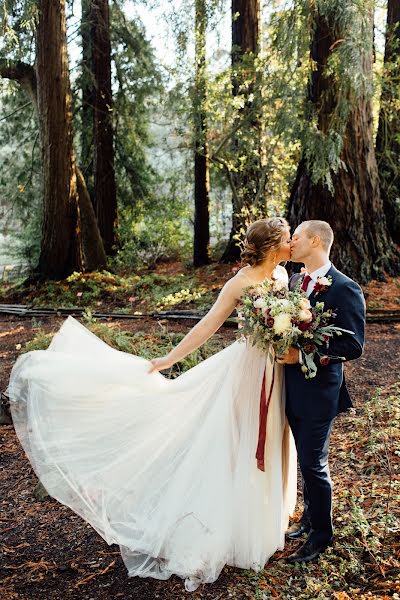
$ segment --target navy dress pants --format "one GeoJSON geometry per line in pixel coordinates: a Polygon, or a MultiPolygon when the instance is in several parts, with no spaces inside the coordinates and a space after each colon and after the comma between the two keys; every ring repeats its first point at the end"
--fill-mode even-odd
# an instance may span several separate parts
{"type": "Polygon", "coordinates": [[[312,529],[311,536],[312,541],[318,544],[322,544],[330,542],[333,536],[332,519],[332,484],[330,476],[328,463],[329,441],[334,419],[330,418],[314,420],[309,418],[295,416],[291,411],[287,411],[287,416],[295,441],[303,481],[304,511],[302,520],[310,521],[312,529]]]}

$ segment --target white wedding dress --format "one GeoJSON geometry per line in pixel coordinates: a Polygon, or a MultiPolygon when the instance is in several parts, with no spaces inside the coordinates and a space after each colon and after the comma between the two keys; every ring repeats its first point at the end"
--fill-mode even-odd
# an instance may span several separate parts
{"type": "Polygon", "coordinates": [[[284,547],[284,532],[296,500],[296,455],[284,412],[283,368],[275,364],[275,379],[268,413],[265,449],[265,471],[258,470],[255,454],[257,448],[261,387],[265,370],[267,387],[271,379],[272,363],[245,339],[237,341],[172,381],[157,372],[150,374],[148,360],[112,349],[72,317],[68,317],[53,339],[48,350],[30,352],[19,357],[12,371],[9,388],[13,420],[17,434],[34,469],[49,494],[83,517],[110,544],[119,544],[129,575],[165,579],[175,574],[185,579],[185,588],[191,592],[201,584],[215,581],[225,564],[243,568],[261,569],[276,550],[284,547]]]}

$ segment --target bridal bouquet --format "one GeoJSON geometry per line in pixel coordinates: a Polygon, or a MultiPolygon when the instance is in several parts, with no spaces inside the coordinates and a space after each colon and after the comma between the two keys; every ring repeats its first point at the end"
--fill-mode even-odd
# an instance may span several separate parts
{"type": "Polygon", "coordinates": [[[321,346],[329,347],[329,341],[335,335],[342,335],[343,332],[352,333],[332,324],[332,320],[336,317],[335,313],[330,309],[325,310],[323,302],[317,302],[315,306],[311,305],[304,292],[299,289],[290,292],[284,283],[278,280],[264,282],[256,287],[250,287],[246,288],[238,314],[240,334],[245,336],[262,351],[272,355],[273,351],[278,356],[285,354],[291,345],[300,349],[303,361],[301,369],[307,379],[314,378],[318,370],[314,359],[319,355],[320,365],[327,365],[332,359],[345,361],[344,357],[329,356],[320,352],[321,346]]]}

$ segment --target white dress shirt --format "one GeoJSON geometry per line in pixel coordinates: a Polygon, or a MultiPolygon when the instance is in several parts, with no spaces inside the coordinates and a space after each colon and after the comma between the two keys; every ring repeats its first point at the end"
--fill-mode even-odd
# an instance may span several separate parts
{"type": "Polygon", "coordinates": [[[313,290],[318,278],[326,276],[332,265],[331,261],[329,261],[321,267],[317,269],[311,273],[309,273],[311,280],[308,285],[306,292],[307,297],[309,297],[313,290]]]}

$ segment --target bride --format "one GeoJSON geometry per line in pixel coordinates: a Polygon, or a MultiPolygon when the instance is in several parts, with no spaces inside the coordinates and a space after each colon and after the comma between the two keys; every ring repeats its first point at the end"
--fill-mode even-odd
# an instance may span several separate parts
{"type": "Polygon", "coordinates": [[[150,361],[111,348],[72,317],[68,318],[54,337],[48,350],[30,352],[19,357],[11,373],[9,392],[15,429],[34,470],[49,493],[82,517],[110,544],[118,544],[129,575],[165,579],[175,574],[184,579],[187,591],[216,580],[225,564],[243,568],[261,569],[276,550],[284,547],[284,534],[296,497],[296,463],[291,436],[285,420],[283,368],[269,359],[243,337],[172,381],[159,373],[195,350],[213,334],[240,303],[244,288],[277,277],[287,284],[287,272],[278,264],[290,258],[290,234],[287,222],[281,218],[256,220],[248,229],[242,254],[244,266],[225,285],[211,310],[167,356],[150,361]],[[264,432],[260,411],[260,396],[266,391],[270,401],[264,432]]]}

